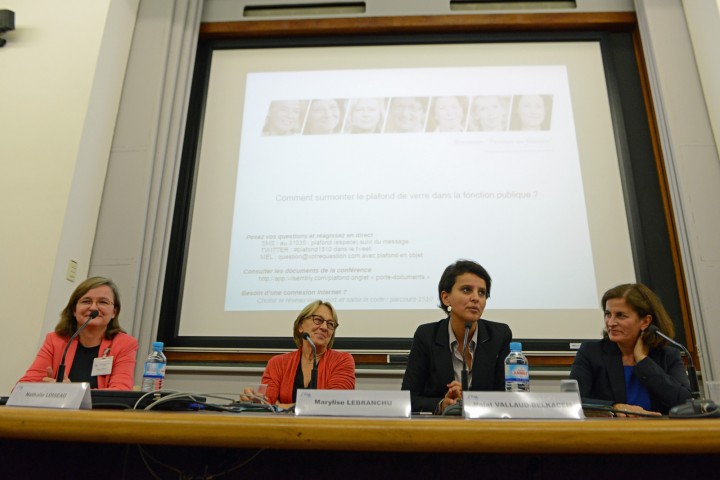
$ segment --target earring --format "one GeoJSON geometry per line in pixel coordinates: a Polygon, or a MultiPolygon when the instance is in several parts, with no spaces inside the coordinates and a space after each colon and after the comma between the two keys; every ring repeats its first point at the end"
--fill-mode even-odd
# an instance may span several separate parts
{"type": "Polygon", "coordinates": [[[452,310],[452,308],[449,304],[447,307],[447,313],[450,314],[452,310]]]}

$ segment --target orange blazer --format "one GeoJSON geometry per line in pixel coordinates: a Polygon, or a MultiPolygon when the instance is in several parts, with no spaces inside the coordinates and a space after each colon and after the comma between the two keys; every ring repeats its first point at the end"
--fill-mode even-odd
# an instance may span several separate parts
{"type": "MultiPolygon", "coordinates": [[[[138,347],[138,343],[135,338],[124,333],[119,333],[111,340],[103,339],[98,353],[101,357],[108,348],[110,348],[106,356],[113,357],[111,374],[98,376],[98,389],[132,390],[134,382],[134,372],[138,347]]],[[[43,344],[33,363],[19,382],[39,382],[47,376],[47,367],[51,366],[55,375],[60,364],[63,351],[67,343],[68,339],[53,332],[47,335],[43,344]]],[[[66,374],[70,372],[77,348],[78,342],[74,340],[67,350],[65,362],[65,370],[66,374]]]]}
{"type": "MultiPolygon", "coordinates": [[[[293,403],[292,397],[295,377],[301,356],[301,348],[291,352],[275,356],[270,359],[263,374],[261,382],[267,385],[266,398],[271,404],[280,403],[293,403]]],[[[327,349],[318,364],[317,389],[353,390],[355,386],[355,367],[354,360],[350,353],[327,349]]]]}

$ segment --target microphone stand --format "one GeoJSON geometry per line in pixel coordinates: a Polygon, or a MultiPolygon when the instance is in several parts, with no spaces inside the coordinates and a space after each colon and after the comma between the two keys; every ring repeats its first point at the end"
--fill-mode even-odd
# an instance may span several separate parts
{"type": "Polygon", "coordinates": [[[64,378],[65,370],[65,361],[67,352],[72,342],[79,334],[90,322],[92,319],[96,318],[99,314],[99,310],[92,310],[87,321],[77,329],[75,333],[71,337],[65,347],[62,355],[61,360],[56,376],[56,382],[63,382],[64,378]]]}
{"type": "Polygon", "coordinates": [[[699,387],[699,383],[697,374],[692,357],[686,347],[663,333],[655,325],[651,325],[648,329],[653,333],[661,337],[677,348],[681,349],[686,354],[688,361],[687,374],[690,382],[692,399],[687,400],[685,404],[678,405],[672,408],[669,413],[670,417],[682,418],[705,417],[715,417],[720,416],[720,412],[715,404],[712,400],[704,399],[699,387]]]}
{"type": "Polygon", "coordinates": [[[302,335],[303,338],[308,341],[313,351],[313,367],[311,373],[311,380],[309,385],[309,389],[317,389],[317,355],[315,343],[310,339],[310,335],[305,331],[302,335]]]}
{"type": "Polygon", "coordinates": [[[681,349],[686,354],[689,364],[687,368],[687,372],[691,388],[691,392],[693,399],[701,399],[701,395],[699,385],[697,373],[693,361],[692,357],[686,347],[663,333],[654,325],[651,325],[648,330],[664,339],[677,348],[681,349]]]}
{"type": "Polygon", "coordinates": [[[473,323],[468,320],[465,324],[465,328],[463,344],[463,364],[462,368],[461,377],[462,391],[464,392],[469,390],[468,368],[467,363],[468,341],[469,332],[473,323]]]}
{"type": "MultiPolygon", "coordinates": [[[[461,379],[462,391],[463,393],[469,390],[469,378],[467,362],[468,342],[469,332],[473,323],[469,321],[465,323],[464,339],[462,357],[463,355],[463,364],[461,374],[461,379]]],[[[447,406],[442,412],[442,415],[447,416],[454,416],[462,414],[463,399],[461,397],[455,404],[447,406]]]]}

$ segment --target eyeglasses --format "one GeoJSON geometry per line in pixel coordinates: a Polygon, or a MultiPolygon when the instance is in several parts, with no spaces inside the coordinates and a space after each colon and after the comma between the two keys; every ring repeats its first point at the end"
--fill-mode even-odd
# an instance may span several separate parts
{"type": "Polygon", "coordinates": [[[338,323],[333,320],[327,320],[322,317],[318,315],[311,315],[305,318],[307,319],[311,319],[315,325],[319,326],[325,323],[328,329],[334,331],[338,327],[338,323]]]}
{"type": "Polygon", "coordinates": [[[84,297],[77,302],[79,306],[86,307],[90,307],[94,304],[103,309],[113,307],[114,303],[108,299],[102,298],[95,300],[88,297],[84,297]]]}

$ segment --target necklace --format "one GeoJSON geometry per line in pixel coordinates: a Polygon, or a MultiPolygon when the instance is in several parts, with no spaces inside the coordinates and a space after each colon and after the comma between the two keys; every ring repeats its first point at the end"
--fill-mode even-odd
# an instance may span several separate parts
{"type": "MultiPolygon", "coordinates": [[[[307,358],[303,355],[301,357],[304,363],[313,363],[314,361],[313,357],[307,358]]],[[[315,358],[316,358],[319,363],[320,360],[325,353],[324,351],[321,353],[317,354],[315,358]]]]}

